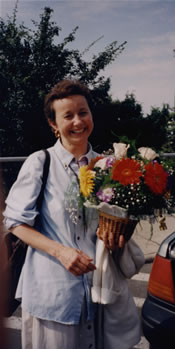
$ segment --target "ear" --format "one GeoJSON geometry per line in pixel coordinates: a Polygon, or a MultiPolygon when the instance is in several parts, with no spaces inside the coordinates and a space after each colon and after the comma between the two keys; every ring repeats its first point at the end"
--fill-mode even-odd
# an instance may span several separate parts
{"type": "Polygon", "coordinates": [[[59,132],[59,131],[55,122],[49,119],[48,118],[48,122],[52,130],[55,135],[56,138],[59,138],[60,137],[59,132]]]}
{"type": "Polygon", "coordinates": [[[48,119],[48,122],[53,131],[55,131],[57,127],[56,126],[55,121],[54,121],[50,119],[48,119]]]}

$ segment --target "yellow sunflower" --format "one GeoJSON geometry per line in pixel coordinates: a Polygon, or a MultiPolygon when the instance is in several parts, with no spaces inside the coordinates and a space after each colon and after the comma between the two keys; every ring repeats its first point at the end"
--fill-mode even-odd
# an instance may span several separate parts
{"type": "Polygon", "coordinates": [[[89,170],[87,165],[85,166],[80,167],[79,172],[80,188],[80,192],[84,195],[82,196],[88,197],[90,195],[93,190],[94,186],[93,177],[94,179],[95,173],[91,170],[89,170]]]}

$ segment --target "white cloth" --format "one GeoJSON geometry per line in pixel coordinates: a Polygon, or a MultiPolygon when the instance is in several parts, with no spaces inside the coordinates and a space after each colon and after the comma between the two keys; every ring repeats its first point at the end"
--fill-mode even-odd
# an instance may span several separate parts
{"type": "Polygon", "coordinates": [[[99,314],[98,320],[99,322],[97,326],[97,345],[98,349],[128,349],[130,348],[139,342],[141,335],[141,325],[137,309],[128,286],[128,282],[127,278],[131,277],[140,270],[144,263],[144,257],[143,253],[135,241],[131,239],[125,245],[125,247],[119,263],[120,267],[118,269],[115,259],[109,251],[104,245],[103,241],[98,239],[96,250],[96,266],[97,268],[94,273],[93,280],[93,285],[91,290],[92,294],[92,300],[97,303],[103,304],[102,308],[102,313],[99,314]],[[125,276],[121,273],[120,269],[122,270],[125,276]]]}
{"type": "Polygon", "coordinates": [[[84,204],[85,206],[89,208],[94,208],[103,211],[103,212],[111,215],[117,217],[126,218],[128,215],[128,211],[125,209],[119,206],[115,205],[111,205],[105,202],[100,202],[100,204],[96,205],[91,203],[91,202],[87,200],[84,204]]]}
{"type": "Polygon", "coordinates": [[[52,321],[48,320],[44,320],[36,318],[31,315],[23,310],[22,313],[22,349],[85,349],[95,349],[94,325],[92,321],[84,321],[82,316],[79,325],[66,325],[52,321]]]}
{"type": "Polygon", "coordinates": [[[112,256],[109,251],[104,245],[102,240],[98,239],[96,247],[96,269],[93,275],[93,285],[91,289],[92,299],[93,303],[106,304],[111,304],[115,303],[118,297],[123,290],[126,286],[126,282],[125,278],[120,275],[120,273],[116,267],[112,256]]]}
{"type": "Polygon", "coordinates": [[[129,279],[140,271],[141,267],[143,266],[145,262],[145,258],[143,252],[134,240],[135,239],[130,239],[125,245],[124,251],[120,257],[119,262],[122,272],[124,273],[125,277],[129,279]]]}
{"type": "Polygon", "coordinates": [[[125,245],[123,253],[120,257],[118,262],[116,256],[116,261],[110,252],[105,246],[102,240],[98,239],[96,246],[96,269],[93,275],[93,285],[91,290],[93,302],[103,304],[112,304],[116,302],[118,297],[123,293],[123,291],[127,284],[126,278],[130,278],[137,273],[143,265],[145,261],[143,252],[133,239],[130,239],[125,245]],[[117,268],[117,262],[121,268],[117,268]],[[123,273],[123,275],[120,270],[121,269],[123,273]]]}

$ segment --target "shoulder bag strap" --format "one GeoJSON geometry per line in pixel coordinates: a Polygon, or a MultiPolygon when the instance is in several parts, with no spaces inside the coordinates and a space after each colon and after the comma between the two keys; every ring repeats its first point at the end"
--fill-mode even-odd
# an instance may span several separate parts
{"type": "Polygon", "coordinates": [[[48,176],[50,164],[50,154],[48,150],[44,149],[43,150],[45,153],[45,159],[43,167],[43,173],[41,189],[37,200],[37,205],[39,211],[41,209],[44,193],[44,191],[46,184],[48,176]]]}

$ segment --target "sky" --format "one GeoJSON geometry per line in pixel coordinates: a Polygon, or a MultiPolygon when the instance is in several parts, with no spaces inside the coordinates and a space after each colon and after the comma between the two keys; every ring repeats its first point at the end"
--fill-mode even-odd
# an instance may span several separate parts
{"type": "MultiPolygon", "coordinates": [[[[59,37],[60,43],[77,25],[79,28],[75,36],[76,38],[71,47],[83,52],[94,40],[98,40],[85,57],[83,58],[88,60],[94,55],[102,51],[112,42],[117,40],[119,46],[123,41],[127,41],[124,51],[102,72],[105,77],[111,77],[111,86],[110,93],[113,99],[123,100],[127,94],[133,93],[138,103],[142,105],[142,109],[145,115],[150,113],[152,107],[162,108],[163,104],[167,103],[174,108],[175,100],[175,55],[172,50],[175,49],[175,1],[159,0],[82,0],[67,0],[61,1],[43,0],[19,0],[17,19],[19,23],[23,22],[28,27],[32,27],[32,20],[39,21],[41,13],[46,5],[54,10],[52,18],[62,30],[59,37]]],[[[16,1],[0,0],[0,17],[6,20],[7,16],[12,14],[16,1]]]]}

